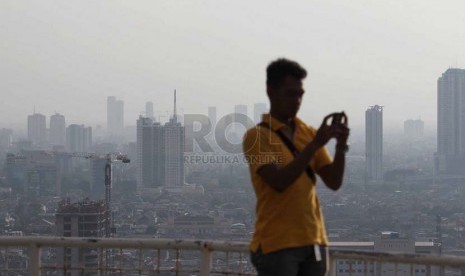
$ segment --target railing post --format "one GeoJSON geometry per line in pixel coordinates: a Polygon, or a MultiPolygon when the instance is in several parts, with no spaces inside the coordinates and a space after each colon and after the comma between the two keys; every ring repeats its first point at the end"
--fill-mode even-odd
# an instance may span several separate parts
{"type": "Polygon", "coordinates": [[[211,266],[211,262],[212,256],[211,252],[208,248],[204,246],[201,251],[201,255],[200,272],[200,276],[209,276],[210,274],[211,266]]]}
{"type": "Polygon", "coordinates": [[[40,248],[38,244],[36,243],[32,243],[29,247],[29,256],[30,260],[29,267],[29,272],[28,274],[32,276],[40,276],[40,248]]]}
{"type": "Polygon", "coordinates": [[[329,276],[336,276],[336,266],[337,262],[335,258],[331,257],[329,257],[329,266],[328,268],[329,270],[327,274],[329,276]]]}

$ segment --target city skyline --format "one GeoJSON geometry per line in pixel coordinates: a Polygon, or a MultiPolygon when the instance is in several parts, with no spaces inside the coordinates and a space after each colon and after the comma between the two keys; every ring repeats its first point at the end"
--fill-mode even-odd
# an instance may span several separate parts
{"type": "Polygon", "coordinates": [[[302,107],[301,117],[310,124],[317,125],[326,114],[343,109],[350,116],[353,127],[363,127],[363,109],[373,102],[383,103],[387,110],[397,110],[386,115],[386,128],[396,127],[401,130],[404,119],[421,116],[431,126],[435,125],[436,78],[446,67],[465,68],[465,40],[459,28],[449,28],[464,25],[465,21],[460,12],[465,4],[460,2],[438,7],[430,1],[413,0],[408,4],[380,2],[368,4],[360,0],[343,3],[331,1],[317,1],[311,4],[301,0],[283,5],[270,5],[271,12],[253,16],[266,3],[258,1],[246,6],[234,2],[219,6],[214,0],[198,7],[192,3],[131,3],[117,1],[107,4],[72,2],[58,6],[47,0],[40,3],[18,1],[2,3],[0,7],[0,22],[9,28],[0,32],[5,41],[0,56],[3,62],[0,68],[2,79],[0,93],[9,100],[0,104],[0,110],[11,115],[11,119],[0,118],[0,127],[25,126],[20,114],[30,113],[35,105],[38,112],[50,114],[53,110],[65,114],[70,123],[105,124],[105,115],[102,111],[106,95],[114,95],[125,101],[125,123],[132,122],[143,110],[143,103],[148,100],[154,101],[156,110],[170,110],[169,90],[177,89],[181,97],[179,106],[183,106],[185,113],[198,113],[210,106],[217,106],[219,111],[228,110],[229,103],[241,104],[267,101],[265,85],[265,67],[272,60],[282,56],[297,60],[308,70],[308,77],[304,82],[306,93],[302,107]],[[291,19],[272,15],[283,11],[296,12],[291,19]],[[236,47],[240,41],[249,41],[246,47],[236,47]],[[409,14],[416,14],[414,21],[409,14]],[[80,16],[74,17],[78,10],[80,16]]]}

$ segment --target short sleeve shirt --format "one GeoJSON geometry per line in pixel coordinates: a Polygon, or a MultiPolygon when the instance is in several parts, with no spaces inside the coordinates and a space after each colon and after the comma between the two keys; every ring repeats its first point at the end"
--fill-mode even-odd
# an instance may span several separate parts
{"type": "MultiPolygon", "coordinates": [[[[245,156],[248,161],[251,179],[257,199],[256,212],[256,221],[255,230],[250,247],[254,252],[260,247],[264,254],[288,248],[317,244],[326,246],[328,242],[322,214],[316,191],[316,185],[304,171],[294,183],[282,192],[278,192],[270,186],[258,175],[257,171],[262,165],[274,163],[279,167],[287,165],[294,159],[293,155],[275,132],[286,125],[273,118],[270,114],[264,114],[262,120],[269,125],[271,129],[259,126],[249,129],[244,136],[243,143],[243,148],[245,156]]],[[[307,144],[312,141],[316,133],[314,128],[303,123],[300,119],[296,118],[293,142],[298,151],[302,151],[307,144]]],[[[326,148],[322,147],[315,154],[309,164],[315,172],[333,162],[326,148]]]]}

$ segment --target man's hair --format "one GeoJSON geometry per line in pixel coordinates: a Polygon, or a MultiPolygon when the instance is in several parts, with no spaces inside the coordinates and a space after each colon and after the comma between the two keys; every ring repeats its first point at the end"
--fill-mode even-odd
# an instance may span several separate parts
{"type": "Polygon", "coordinates": [[[266,84],[269,86],[275,86],[273,87],[279,86],[286,77],[290,76],[294,77],[299,80],[303,79],[307,76],[307,72],[301,65],[294,61],[283,58],[280,58],[274,61],[273,61],[268,65],[267,70],[267,77],[266,84]]]}

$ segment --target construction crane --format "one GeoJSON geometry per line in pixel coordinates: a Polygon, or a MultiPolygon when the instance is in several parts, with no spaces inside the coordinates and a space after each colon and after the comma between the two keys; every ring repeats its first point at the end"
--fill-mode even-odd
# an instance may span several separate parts
{"type": "MultiPolygon", "coordinates": [[[[126,155],[121,153],[122,152],[117,152],[100,155],[99,154],[82,152],[70,153],[65,152],[65,153],[60,152],[59,155],[72,157],[73,158],[82,158],[94,160],[106,160],[104,172],[105,178],[105,202],[109,208],[110,207],[111,201],[112,174],[111,164],[115,162],[130,163],[130,159],[126,155]]],[[[61,179],[61,165],[59,171],[59,175],[60,176],[56,177],[61,179]]]]}
{"type": "Polygon", "coordinates": [[[112,235],[116,233],[116,229],[113,223],[114,223],[113,216],[111,208],[111,198],[112,176],[112,163],[117,162],[130,163],[130,159],[125,155],[119,152],[111,153],[100,155],[92,153],[79,152],[77,153],[65,153],[64,152],[65,156],[95,160],[105,160],[104,175],[105,173],[105,203],[106,207],[109,212],[109,217],[106,218],[106,222],[109,230],[108,235],[112,235]]]}

